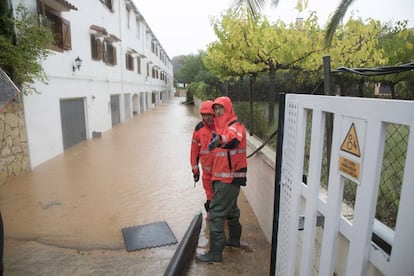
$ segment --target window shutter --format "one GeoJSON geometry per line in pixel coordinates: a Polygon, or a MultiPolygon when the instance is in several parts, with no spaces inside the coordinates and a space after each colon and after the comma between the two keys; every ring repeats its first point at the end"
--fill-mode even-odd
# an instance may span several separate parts
{"type": "Polygon", "coordinates": [[[90,40],[91,48],[91,56],[93,60],[102,60],[102,43],[98,38],[97,40],[96,35],[92,34],[91,35],[90,37],[91,41],[90,40]]]}
{"type": "Polygon", "coordinates": [[[96,49],[96,58],[97,60],[101,60],[103,59],[102,48],[102,44],[101,40],[97,39],[95,40],[96,46],[95,45],[96,49]]]}
{"type": "Polygon", "coordinates": [[[130,54],[129,57],[129,62],[130,70],[132,70],[133,72],[134,68],[134,60],[132,56],[130,54]]]}
{"type": "Polygon", "coordinates": [[[64,50],[71,50],[71,34],[70,21],[66,20],[62,18],[62,22],[61,20],[62,26],[62,44],[64,50]]]}
{"type": "Polygon", "coordinates": [[[116,46],[115,48],[112,44],[111,46],[112,50],[112,65],[116,65],[117,63],[116,46]]]}
{"type": "Polygon", "coordinates": [[[97,58],[97,46],[96,39],[94,34],[91,34],[90,37],[91,56],[93,60],[96,60],[97,58]]]}

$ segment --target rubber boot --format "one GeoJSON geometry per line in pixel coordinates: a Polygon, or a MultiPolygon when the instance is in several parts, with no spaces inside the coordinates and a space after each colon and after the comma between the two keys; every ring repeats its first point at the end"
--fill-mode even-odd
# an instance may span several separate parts
{"type": "Polygon", "coordinates": [[[229,237],[225,242],[225,246],[238,247],[238,249],[241,245],[240,244],[240,240],[242,229],[242,227],[240,223],[239,223],[235,225],[229,225],[229,237]]]}
{"type": "Polygon", "coordinates": [[[213,263],[222,262],[222,254],[224,246],[224,242],[214,242],[210,243],[210,249],[208,253],[196,256],[196,261],[206,263],[213,263]]]}

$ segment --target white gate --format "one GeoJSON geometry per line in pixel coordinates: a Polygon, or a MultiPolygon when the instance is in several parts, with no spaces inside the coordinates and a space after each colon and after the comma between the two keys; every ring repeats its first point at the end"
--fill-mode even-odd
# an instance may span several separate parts
{"type": "Polygon", "coordinates": [[[282,168],[280,186],[280,202],[275,273],[282,276],[299,275],[406,275],[414,275],[414,106],[414,101],[385,100],[375,99],[287,94],[284,125],[282,168]],[[401,188],[397,218],[394,230],[388,228],[390,234],[388,241],[392,247],[390,254],[372,242],[372,235],[375,227],[378,223],[375,218],[387,128],[389,124],[403,125],[408,129],[404,170],[401,180],[401,188]],[[327,181],[327,188],[321,185],[326,123],[332,115],[333,121],[331,151],[327,181]],[[344,183],[350,183],[356,190],[354,207],[350,207],[352,215],[347,217],[343,201],[344,183]],[[304,217],[304,231],[298,231],[299,217],[304,217]],[[322,217],[325,223],[320,223],[322,217]]]}

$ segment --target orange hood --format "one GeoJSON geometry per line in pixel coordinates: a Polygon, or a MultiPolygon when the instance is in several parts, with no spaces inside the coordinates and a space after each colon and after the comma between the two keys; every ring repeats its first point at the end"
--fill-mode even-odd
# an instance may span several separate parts
{"type": "Polygon", "coordinates": [[[200,107],[200,114],[208,114],[215,115],[213,108],[213,104],[214,102],[210,100],[207,100],[203,102],[200,107]]]}
{"type": "Polygon", "coordinates": [[[235,120],[237,120],[237,117],[233,109],[233,107],[232,102],[230,98],[225,96],[223,96],[215,99],[213,106],[216,104],[222,105],[224,108],[224,113],[223,115],[219,117],[215,116],[215,123],[217,132],[220,134],[227,128],[229,123],[235,120]]]}

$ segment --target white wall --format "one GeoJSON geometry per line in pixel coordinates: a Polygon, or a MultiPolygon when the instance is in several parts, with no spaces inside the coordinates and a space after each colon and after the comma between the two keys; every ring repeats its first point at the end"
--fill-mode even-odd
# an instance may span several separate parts
{"type": "MultiPolygon", "coordinates": [[[[41,93],[24,96],[24,106],[27,129],[31,169],[63,152],[63,144],[60,113],[60,99],[85,98],[85,107],[87,138],[91,138],[93,131],[104,132],[112,127],[110,104],[110,95],[120,95],[121,122],[132,117],[132,95],[141,95],[145,98],[143,110],[147,111],[152,106],[151,99],[151,93],[156,92],[156,105],[160,102],[160,93],[165,90],[167,94],[173,93],[173,68],[170,60],[165,64],[155,55],[151,51],[151,40],[156,38],[141,16],[141,23],[137,24],[136,15],[138,11],[134,5],[130,14],[129,29],[126,20],[126,0],[113,0],[113,12],[99,1],[67,0],[78,9],[60,13],[61,17],[70,21],[71,31],[71,49],[60,52],[51,50],[51,54],[42,64],[48,79],[48,85],[38,82],[33,86],[41,93]],[[113,66],[91,59],[90,30],[90,25],[96,25],[104,29],[121,40],[114,43],[117,49],[117,64],[113,66]],[[125,70],[125,54],[132,49],[143,56],[141,64],[141,74],[137,73],[136,59],[134,63],[134,71],[125,70]],[[161,70],[165,71],[168,76],[168,82],[152,78],[151,69],[155,65],[161,70]],[[83,60],[80,70],[73,72],[72,68],[74,61],[78,56],[83,60]],[[150,75],[147,79],[147,62],[151,62],[150,75]],[[136,35],[140,27],[140,36],[136,35]],[[131,106],[125,108],[125,102],[131,106]]],[[[14,8],[21,2],[32,11],[36,11],[36,0],[13,0],[14,8]]],[[[141,101],[137,100],[137,107],[140,111],[141,101]]],[[[158,47],[163,48],[158,42],[158,47]]]]}

